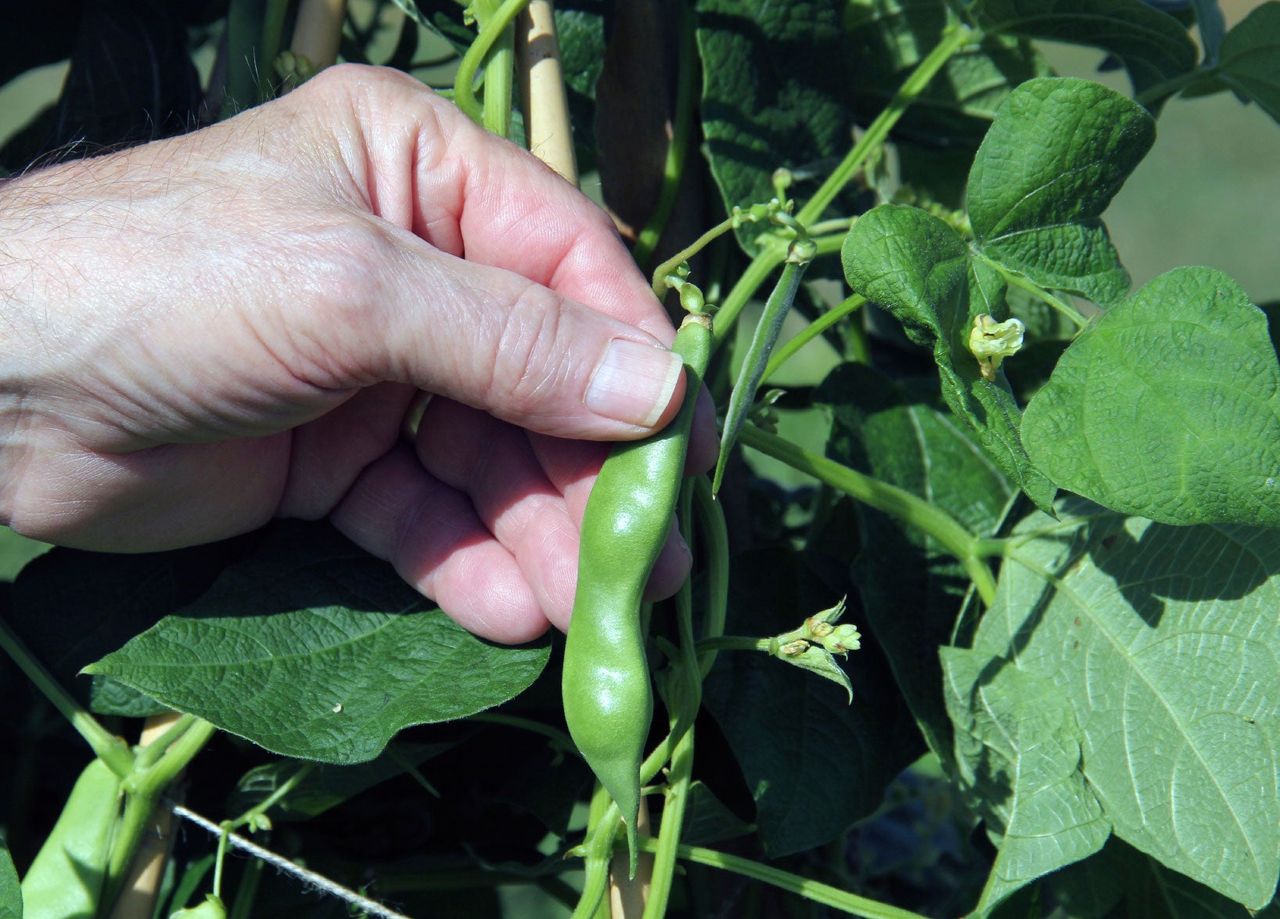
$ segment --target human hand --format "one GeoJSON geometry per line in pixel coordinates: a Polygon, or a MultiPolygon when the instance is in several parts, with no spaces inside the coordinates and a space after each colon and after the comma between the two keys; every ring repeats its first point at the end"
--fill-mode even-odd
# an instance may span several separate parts
{"type": "MultiPolygon", "coordinates": [[[[110,551],[147,551],[219,539],[255,528],[275,516],[325,517],[365,549],[383,558],[466,628],[499,641],[521,642],[568,621],[576,576],[578,524],[608,440],[641,438],[671,420],[684,393],[679,359],[666,350],[674,330],[602,212],[532,157],[482,131],[414,80],[393,71],[349,66],[331,69],[285,98],[196,133],[39,172],[0,187],[0,295],[6,300],[0,413],[0,516],[21,533],[58,543],[110,551]],[[417,390],[435,393],[410,444],[400,434],[417,390]]],[[[673,592],[688,571],[687,553],[673,536],[650,581],[655,596],[673,592]]],[[[714,458],[714,434],[705,411],[691,444],[691,466],[704,469],[714,458]]]]}

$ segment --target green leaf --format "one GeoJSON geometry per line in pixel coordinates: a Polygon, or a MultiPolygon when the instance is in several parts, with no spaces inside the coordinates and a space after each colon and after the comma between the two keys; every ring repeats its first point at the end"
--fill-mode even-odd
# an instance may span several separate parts
{"type": "MultiPolygon", "coordinates": [[[[1232,525],[1173,527],[1117,515],[1081,501],[1064,502],[1061,523],[1036,512],[1015,528],[1016,546],[1001,571],[996,599],[978,626],[973,650],[996,665],[1001,660],[1052,685],[1073,711],[1083,758],[1083,774],[1119,837],[1164,864],[1255,910],[1272,900],[1280,870],[1280,717],[1280,543],[1273,530],[1232,525]]],[[[1005,718],[1021,711],[1009,700],[1005,718]]]]}
{"type": "MultiPolygon", "coordinates": [[[[1241,905],[1182,875],[1165,868],[1156,860],[1139,852],[1113,836],[1100,852],[1047,878],[1047,887],[1063,914],[1074,919],[1105,919],[1116,916],[1170,919],[1250,919],[1251,914],[1241,905]]],[[[1254,915],[1255,919],[1275,919],[1280,911],[1274,904],[1254,915]]]]}
{"type": "MultiPolygon", "coordinates": [[[[1051,70],[1029,41],[1010,36],[990,35],[955,54],[915,101],[895,127],[894,138],[911,139],[937,147],[962,147],[972,151],[988,127],[997,109],[1012,88],[1031,78],[1050,74],[1051,70]]],[[[867,121],[885,107],[906,77],[941,40],[945,29],[957,19],[945,0],[851,0],[846,4],[844,18],[853,70],[851,88],[861,119],[867,121]]]]}
{"type": "MultiPolygon", "coordinates": [[[[267,812],[272,820],[307,820],[320,815],[371,788],[406,772],[406,767],[416,767],[456,746],[455,741],[435,744],[401,743],[392,745],[373,760],[356,765],[326,765],[314,767],[286,796],[267,812]]],[[[240,778],[228,801],[228,813],[239,814],[261,803],[299,771],[304,765],[297,761],[284,760],[265,764],[251,769],[240,778]]]]}
{"type": "Polygon", "coordinates": [[[853,225],[841,251],[845,274],[853,290],[892,312],[915,343],[931,348],[941,376],[943,398],[999,468],[1041,507],[1049,507],[1055,486],[1031,464],[1020,438],[1021,413],[1006,383],[983,380],[976,359],[968,352],[967,337],[975,317],[984,312],[1003,318],[1003,286],[988,267],[970,261],[968,248],[959,235],[941,220],[916,208],[885,204],[861,216],[853,225]]]}
{"type": "Polygon", "coordinates": [[[1280,121],[1280,2],[1271,1],[1256,8],[1227,34],[1221,43],[1219,64],[1213,71],[1223,84],[1253,100],[1275,120],[1280,121]]]}
{"type": "Polygon", "coordinates": [[[1178,268],[1155,279],[1090,326],[1065,352],[1048,383],[1032,398],[1023,425],[1024,440],[1037,466],[1062,486],[1110,508],[1172,524],[1235,522],[1280,526],[1280,369],[1265,317],[1233,280],[1212,268],[1178,268]]]}
{"type": "Polygon", "coordinates": [[[695,781],[690,784],[688,793],[689,799],[680,838],[682,844],[697,846],[711,846],[749,834],[753,829],[729,810],[702,781],[695,781]]]}
{"type": "MultiPolygon", "coordinates": [[[[881,658],[864,649],[851,657],[849,674],[854,687],[854,703],[837,687],[758,652],[721,653],[705,685],[704,704],[719,725],[737,759],[757,807],[756,823],[765,852],[775,858],[819,846],[842,835],[852,823],[876,810],[891,779],[922,752],[918,735],[881,658]]],[[[741,634],[764,635],[834,600],[791,551],[761,550],[734,558],[729,614],[730,629],[741,634]]]]}
{"type": "MultiPolygon", "coordinates": [[[[833,371],[813,395],[816,402],[831,407],[834,417],[827,455],[931,501],[977,535],[993,535],[1014,490],[1006,476],[938,402],[936,380],[922,385],[899,385],[863,364],[845,364],[833,371]]],[[[949,761],[952,754],[951,727],[946,713],[936,647],[948,643],[968,582],[961,566],[930,539],[881,513],[865,510],[861,513],[862,547],[853,569],[865,616],[878,647],[885,653],[904,697],[931,748],[949,761]]]]}
{"type": "Polygon", "coordinates": [[[980,0],[974,7],[987,31],[1011,33],[1032,38],[1090,46],[1107,50],[1124,62],[1136,93],[1189,71],[1197,65],[1197,50],[1185,29],[1176,19],[1137,0],[980,0]]]}
{"type": "Polygon", "coordinates": [[[1127,293],[1130,281],[1099,217],[1135,166],[1150,148],[1155,138],[1154,121],[1139,105],[1096,83],[1070,78],[1041,78],[1023,84],[1008,97],[978,151],[968,180],[967,207],[976,240],[986,256],[1027,276],[1043,287],[1077,292],[1099,303],[1109,303],[1127,293]]]}
{"type": "Polygon", "coordinates": [[[49,545],[26,538],[6,527],[0,527],[0,582],[11,582],[15,580],[23,568],[30,562],[51,549],[49,545]]]}
{"type": "MultiPolygon", "coordinates": [[[[853,122],[848,96],[852,81],[846,73],[848,58],[839,4],[830,0],[698,0],[697,41],[702,62],[703,84],[700,111],[711,171],[728,212],[733,206],[768,201],[775,195],[770,177],[778,167],[789,167],[800,177],[828,169],[815,169],[816,162],[843,156],[851,145],[853,122]]],[[[763,227],[747,223],[737,230],[739,240],[750,252],[763,227]]]]}
{"type": "Polygon", "coordinates": [[[1055,683],[1018,667],[1015,661],[993,657],[981,651],[943,647],[941,653],[946,682],[948,707],[956,727],[956,755],[961,783],[970,792],[993,831],[1001,835],[998,854],[976,910],[986,912],[1032,880],[1099,851],[1110,834],[1110,825],[1081,772],[1079,730],[1069,704],[1055,683]]]}
{"type": "Polygon", "coordinates": [[[4,838],[0,835],[0,919],[23,919],[23,902],[19,880],[13,861],[4,838]]]}
{"type": "Polygon", "coordinates": [[[223,729],[283,755],[349,765],[374,758],[402,727],[460,718],[498,704],[518,694],[538,676],[548,659],[549,646],[501,647],[477,639],[427,603],[388,566],[357,549],[327,525],[279,526],[252,559],[228,569],[205,595],[86,670],[109,675],[181,711],[197,714],[223,729]]]}

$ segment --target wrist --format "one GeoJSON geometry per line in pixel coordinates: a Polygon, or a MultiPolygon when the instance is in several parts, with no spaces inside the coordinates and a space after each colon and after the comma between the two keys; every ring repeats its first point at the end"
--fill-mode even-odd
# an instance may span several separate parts
{"type": "Polygon", "coordinates": [[[49,294],[53,286],[54,245],[53,228],[64,225],[65,219],[57,215],[58,189],[63,168],[0,182],[0,524],[11,525],[16,513],[23,476],[35,449],[31,408],[38,359],[50,345],[39,332],[39,319],[55,313],[57,304],[49,294]]]}

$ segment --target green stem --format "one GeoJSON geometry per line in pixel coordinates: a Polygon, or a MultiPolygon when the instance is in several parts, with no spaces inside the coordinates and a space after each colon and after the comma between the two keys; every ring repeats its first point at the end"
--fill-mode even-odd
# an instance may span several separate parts
{"type": "Polygon", "coordinates": [[[691,726],[676,745],[670,764],[665,799],[657,843],[653,850],[655,856],[648,898],[643,913],[643,919],[661,919],[665,916],[674,878],[680,839],[691,786],[694,755],[694,731],[691,726]]]}
{"type": "MultiPolygon", "coordinates": [[[[463,56],[455,76],[454,91],[454,103],[476,123],[484,123],[482,108],[475,95],[474,84],[477,72],[490,51],[517,16],[527,6],[528,0],[504,0],[480,30],[476,38],[463,56]]],[[[508,88],[508,111],[510,106],[508,88]]]]}
{"type": "Polygon", "coordinates": [[[934,538],[943,548],[959,560],[974,583],[984,603],[990,605],[995,595],[995,580],[989,568],[975,551],[976,537],[947,514],[928,502],[905,490],[873,478],[827,458],[809,452],[782,438],[747,423],[740,432],[741,442],[821,481],[859,501],[890,515],[934,538]]]}
{"type": "Polygon", "coordinates": [[[1154,104],[1161,102],[1177,93],[1190,84],[1201,79],[1210,78],[1220,70],[1221,64],[1212,67],[1195,69],[1178,75],[1149,87],[1135,97],[1137,103],[1147,108],[1151,108],[1154,104]]]}
{"type": "Polygon", "coordinates": [[[264,863],[261,859],[254,858],[249,861],[244,870],[240,883],[237,888],[235,898],[228,912],[228,919],[250,919],[256,897],[260,884],[264,863]]]}
{"type": "Polygon", "coordinates": [[[259,63],[258,84],[258,102],[264,102],[274,97],[275,63],[280,51],[285,22],[290,6],[289,0],[267,0],[260,37],[261,59],[259,63]]]}
{"type": "MultiPolygon", "coordinates": [[[[690,862],[735,873],[781,889],[818,903],[864,919],[927,919],[919,914],[851,893],[832,886],[748,859],[701,846],[680,845],[677,850],[679,858],[690,862]]],[[[643,851],[656,851],[660,843],[651,839],[640,842],[643,851]]]]}
{"type": "Polygon", "coordinates": [[[298,786],[314,768],[315,762],[306,762],[298,769],[283,783],[261,802],[245,811],[238,817],[230,821],[225,822],[224,826],[228,832],[233,832],[243,826],[250,823],[281,801],[298,786]]]}
{"type": "Polygon", "coordinates": [[[10,628],[7,622],[0,620],[0,646],[88,744],[98,758],[102,759],[114,774],[122,778],[128,776],[134,769],[134,754],[122,739],[113,735],[105,728],[64,688],[51,675],[10,628]]]}
{"type": "Polygon", "coordinates": [[[917,66],[904,82],[889,104],[876,118],[838,166],[797,214],[797,220],[804,226],[817,221],[870,156],[881,147],[893,127],[908,108],[952,57],[973,39],[975,32],[959,24],[953,24],[944,31],[941,41],[917,66]]]}
{"type": "Polygon", "coordinates": [[[986,558],[993,557],[1002,558],[1008,556],[1016,545],[1012,540],[1005,538],[979,538],[974,541],[974,551],[977,556],[986,558]]]}
{"type": "Polygon", "coordinates": [[[803,330],[780,346],[776,351],[766,367],[762,382],[766,382],[771,377],[804,346],[830,328],[866,304],[866,299],[858,294],[854,294],[807,325],[803,330]]]}
{"type": "Polygon", "coordinates": [[[695,99],[699,87],[693,77],[697,66],[696,33],[693,21],[692,4],[683,4],[679,27],[681,31],[676,85],[678,94],[671,139],[666,154],[663,177],[658,200],[653,212],[638,236],[633,251],[633,258],[643,270],[655,251],[668,222],[678,196],[690,147],[695,99]]]}
{"type": "Polygon", "coordinates": [[[771,639],[742,636],[721,635],[702,639],[697,642],[697,649],[700,654],[714,653],[721,650],[770,652],[770,643],[771,639]]]}
{"type": "Polygon", "coordinates": [[[651,278],[652,291],[660,299],[664,298],[667,290],[666,279],[679,265],[690,259],[717,239],[733,229],[734,219],[729,217],[704,232],[692,243],[685,247],[663,262],[654,271],[651,278]]]}
{"type": "Polygon", "coordinates": [[[567,734],[541,722],[516,716],[493,712],[482,712],[470,716],[469,720],[519,728],[528,731],[539,734],[548,738],[560,749],[576,752],[577,748],[567,734]]]}
{"type": "Polygon", "coordinates": [[[135,760],[136,771],[141,771],[149,769],[157,762],[167,749],[195,723],[196,716],[189,714],[183,714],[157,738],[145,747],[137,752],[135,760]]]}
{"type": "Polygon", "coordinates": [[[111,846],[112,850],[104,883],[104,903],[110,908],[119,896],[129,868],[143,835],[151,825],[157,803],[164,792],[216,732],[216,728],[208,722],[196,719],[163,753],[153,765],[146,769],[135,768],[125,780],[126,803],[111,846]]]}
{"type": "MultiPolygon", "coordinates": [[[[225,90],[219,117],[226,118],[253,105],[257,97],[258,87],[258,74],[264,65],[259,56],[266,4],[264,0],[231,0],[228,8],[226,30],[227,37],[226,76],[225,90]]],[[[274,62],[267,62],[266,67],[274,62]]]]}
{"type": "MultiPolygon", "coordinates": [[[[501,31],[483,61],[483,82],[484,90],[482,123],[486,130],[501,137],[508,137],[510,133],[514,79],[515,55],[514,45],[515,31],[513,23],[508,23],[501,31]]],[[[480,0],[476,7],[477,20],[482,32],[499,10],[498,0],[480,0]]]]}
{"type": "Polygon", "coordinates": [[[1057,297],[1027,277],[1006,267],[974,249],[977,258],[997,272],[1007,284],[1021,289],[1043,302],[1064,316],[1079,328],[1083,328],[1088,323],[1088,319],[1074,307],[1057,297]]]}
{"type": "Polygon", "coordinates": [[[620,815],[617,807],[603,787],[598,782],[590,804],[584,858],[584,876],[582,892],[573,914],[573,919],[593,919],[599,906],[603,903],[608,885],[609,864],[613,849],[613,842],[618,833],[620,815]]]}

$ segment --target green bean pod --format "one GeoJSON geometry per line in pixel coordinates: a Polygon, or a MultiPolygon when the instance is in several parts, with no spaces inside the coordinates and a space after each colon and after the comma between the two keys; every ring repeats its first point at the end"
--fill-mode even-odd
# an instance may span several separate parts
{"type": "Polygon", "coordinates": [[[687,365],[686,396],[677,420],[646,440],[617,445],[605,462],[590,495],[583,519],[576,598],[566,644],[562,686],[565,718],[573,740],[607,792],[615,801],[626,825],[632,875],[636,864],[636,824],[640,800],[639,770],[652,717],[652,695],[640,618],[643,590],[668,533],[682,479],[694,407],[713,344],[708,316],[696,314],[686,317],[672,347],[687,365]]]}
{"type": "Polygon", "coordinates": [[[25,916],[29,919],[90,919],[97,914],[123,795],[121,781],[101,759],[95,759],[85,768],[76,782],[53,829],[21,882],[25,916]]]}

